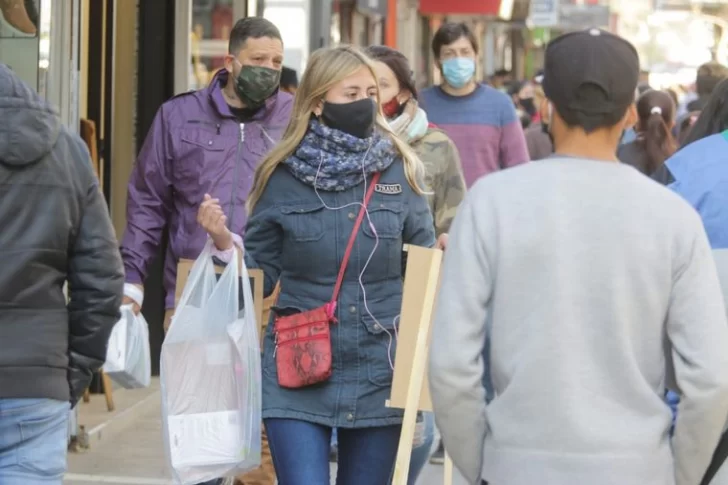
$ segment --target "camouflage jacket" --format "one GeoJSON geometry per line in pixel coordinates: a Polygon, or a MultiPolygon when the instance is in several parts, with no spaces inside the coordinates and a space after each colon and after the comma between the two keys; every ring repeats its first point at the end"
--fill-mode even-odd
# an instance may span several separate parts
{"type": "Polygon", "coordinates": [[[425,165],[426,175],[425,181],[431,194],[427,196],[433,216],[437,236],[447,233],[454,218],[459,205],[464,198],[467,190],[463,175],[458,151],[452,140],[441,130],[434,128],[428,128],[426,133],[420,138],[413,141],[410,145],[425,165]]]}

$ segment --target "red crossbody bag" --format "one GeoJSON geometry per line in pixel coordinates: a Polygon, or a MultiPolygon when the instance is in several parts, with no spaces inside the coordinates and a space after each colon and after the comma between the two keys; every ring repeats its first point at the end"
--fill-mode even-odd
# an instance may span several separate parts
{"type": "Polygon", "coordinates": [[[275,346],[275,355],[279,386],[286,388],[300,388],[316,384],[328,380],[332,373],[332,355],[330,325],[336,322],[335,314],[338,297],[356,237],[366,212],[366,208],[371,198],[381,173],[375,173],[372,179],[348,242],[339,271],[331,300],[319,308],[287,316],[277,317],[274,322],[275,346]]]}

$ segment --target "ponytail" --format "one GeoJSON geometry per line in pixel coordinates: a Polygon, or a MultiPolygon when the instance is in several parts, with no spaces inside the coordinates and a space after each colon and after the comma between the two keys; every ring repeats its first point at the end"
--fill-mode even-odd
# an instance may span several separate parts
{"type": "Polygon", "coordinates": [[[677,145],[668,125],[665,121],[662,110],[658,105],[651,109],[649,117],[644,122],[643,127],[642,138],[648,161],[646,169],[648,174],[654,173],[677,149],[677,145]]]}

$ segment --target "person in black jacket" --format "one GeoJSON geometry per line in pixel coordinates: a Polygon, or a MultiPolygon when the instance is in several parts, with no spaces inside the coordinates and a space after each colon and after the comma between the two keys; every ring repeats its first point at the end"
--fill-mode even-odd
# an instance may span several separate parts
{"type": "Polygon", "coordinates": [[[61,484],[65,470],[69,412],[89,384],[93,373],[104,364],[109,336],[118,319],[123,289],[124,274],[115,234],[83,141],[63,127],[56,111],[4,65],[0,64],[0,448],[0,485],[61,484]],[[63,292],[67,282],[69,299],[63,292]]]}

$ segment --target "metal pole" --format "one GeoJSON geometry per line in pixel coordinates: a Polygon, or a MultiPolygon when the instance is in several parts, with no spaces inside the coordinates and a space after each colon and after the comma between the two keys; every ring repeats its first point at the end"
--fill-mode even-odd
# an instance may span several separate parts
{"type": "Polygon", "coordinates": [[[322,47],[326,47],[330,45],[331,29],[332,0],[313,0],[310,4],[310,8],[309,53],[314,51],[322,47]]]}

